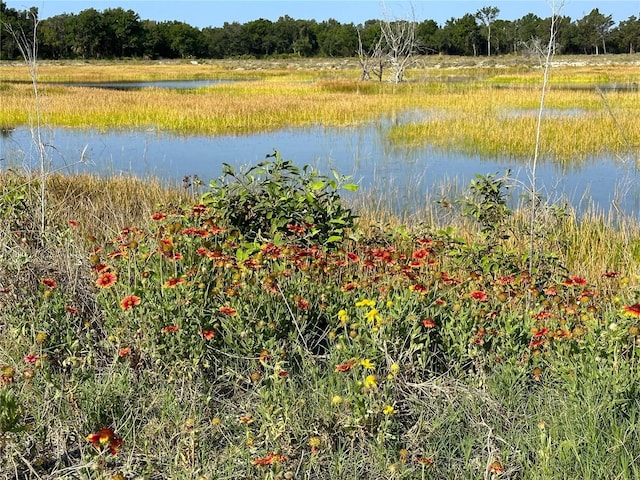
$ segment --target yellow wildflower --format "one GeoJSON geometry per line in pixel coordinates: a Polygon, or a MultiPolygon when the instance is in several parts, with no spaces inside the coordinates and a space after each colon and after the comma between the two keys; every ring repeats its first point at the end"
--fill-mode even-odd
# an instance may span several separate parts
{"type": "Polygon", "coordinates": [[[375,300],[365,299],[364,299],[357,302],[355,303],[356,307],[374,307],[375,305],[375,300]]]}
{"type": "Polygon", "coordinates": [[[365,317],[369,322],[372,322],[380,318],[379,311],[375,308],[371,310],[365,315],[365,317]]]}
{"type": "Polygon", "coordinates": [[[377,377],[374,375],[369,375],[364,379],[364,384],[365,388],[372,389],[377,387],[377,377]]]}
{"type": "Polygon", "coordinates": [[[392,405],[388,405],[384,407],[383,412],[384,415],[392,415],[395,413],[395,409],[392,405]]]}
{"type": "Polygon", "coordinates": [[[340,310],[338,313],[338,320],[342,323],[340,324],[345,324],[349,321],[349,317],[346,311],[344,310],[340,310]]]}
{"type": "Polygon", "coordinates": [[[368,359],[364,359],[360,361],[360,365],[364,368],[370,370],[376,369],[375,368],[375,364],[368,359]]]}

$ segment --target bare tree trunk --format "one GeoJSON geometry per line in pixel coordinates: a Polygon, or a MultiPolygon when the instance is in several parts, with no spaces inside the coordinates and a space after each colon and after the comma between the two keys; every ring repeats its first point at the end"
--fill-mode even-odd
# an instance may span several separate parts
{"type": "Polygon", "coordinates": [[[381,22],[381,30],[384,41],[391,70],[390,81],[397,84],[404,79],[404,73],[413,60],[412,57],[416,49],[416,21],[403,20],[393,21],[385,20],[381,22]]]}

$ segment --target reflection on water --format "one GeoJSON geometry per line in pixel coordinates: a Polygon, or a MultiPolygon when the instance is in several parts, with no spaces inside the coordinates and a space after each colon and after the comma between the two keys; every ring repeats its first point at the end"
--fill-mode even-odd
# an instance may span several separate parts
{"type": "MultiPolygon", "coordinates": [[[[312,164],[323,173],[333,168],[343,174],[351,175],[361,186],[361,191],[372,191],[393,202],[395,207],[412,210],[443,185],[454,183],[460,187],[466,187],[475,174],[503,173],[509,168],[514,178],[526,186],[530,184],[527,165],[516,160],[505,158],[486,159],[478,156],[427,148],[400,150],[393,147],[384,137],[390,125],[388,120],[356,128],[322,128],[292,129],[255,135],[210,137],[200,136],[181,137],[150,131],[111,131],[106,133],[93,130],[74,130],[59,128],[46,130],[43,134],[52,168],[71,173],[86,172],[103,175],[130,173],[140,176],[152,176],[171,181],[178,181],[188,175],[197,175],[206,182],[220,175],[222,162],[237,166],[256,163],[277,149],[285,159],[292,160],[299,165],[312,164]]],[[[613,204],[628,213],[638,212],[639,198],[635,161],[603,156],[567,169],[550,162],[539,164],[537,169],[538,189],[550,200],[566,199],[579,208],[592,201],[597,208],[608,212],[613,204]]],[[[0,136],[0,168],[11,166],[35,167],[38,163],[29,128],[19,127],[0,136]]]]}
{"type": "Polygon", "coordinates": [[[65,85],[69,86],[91,88],[99,88],[117,90],[137,90],[150,88],[171,89],[181,90],[184,89],[192,89],[211,86],[223,83],[235,82],[239,80],[210,79],[205,80],[173,80],[159,81],[137,82],[106,82],[66,83],[65,85]]]}

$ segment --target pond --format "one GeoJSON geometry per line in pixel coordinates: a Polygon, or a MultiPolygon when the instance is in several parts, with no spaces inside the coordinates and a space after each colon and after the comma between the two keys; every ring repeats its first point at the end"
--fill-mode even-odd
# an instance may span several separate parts
{"type": "MultiPolygon", "coordinates": [[[[220,175],[222,162],[236,166],[255,164],[277,149],[282,157],[301,166],[311,164],[324,174],[332,169],[349,176],[361,186],[360,191],[381,197],[381,202],[399,211],[414,211],[444,191],[465,189],[476,174],[503,174],[510,169],[513,181],[523,186],[530,186],[530,170],[525,162],[507,158],[488,158],[431,148],[399,149],[391,146],[386,137],[390,122],[388,118],[359,127],[341,128],[318,127],[285,130],[242,136],[177,136],[151,130],[141,131],[100,131],[57,128],[44,130],[43,135],[52,169],[69,173],[87,172],[102,175],[132,174],[142,177],[151,176],[170,182],[180,182],[183,177],[196,175],[206,183],[220,175]]],[[[635,216],[640,207],[640,192],[635,160],[608,156],[582,160],[579,164],[564,167],[550,162],[541,162],[537,169],[537,188],[544,197],[554,202],[569,202],[580,211],[590,207],[606,212],[614,209],[635,216]]],[[[28,127],[4,132],[0,137],[0,168],[16,166],[37,167],[37,154],[28,127]]],[[[524,193],[523,188],[514,188],[515,195],[524,193]]]]}
{"type": "Polygon", "coordinates": [[[65,83],[64,85],[69,86],[89,88],[99,88],[117,90],[138,90],[152,88],[181,90],[207,87],[225,83],[236,82],[239,80],[215,79],[208,79],[204,80],[169,80],[141,82],[137,81],[133,82],[83,82],[65,83]]]}

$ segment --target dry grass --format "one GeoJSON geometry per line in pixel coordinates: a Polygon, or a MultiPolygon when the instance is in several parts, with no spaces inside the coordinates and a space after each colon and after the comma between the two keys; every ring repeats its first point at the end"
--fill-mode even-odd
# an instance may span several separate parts
{"type": "MultiPolygon", "coordinates": [[[[242,134],[318,124],[340,126],[355,125],[408,109],[424,110],[427,120],[398,126],[391,131],[391,138],[396,144],[410,146],[428,143],[439,147],[490,155],[504,155],[527,158],[532,152],[539,94],[540,69],[531,60],[508,64],[452,64],[449,58],[424,57],[408,74],[409,82],[396,88],[388,84],[360,83],[354,59],[321,62],[316,59],[257,61],[219,61],[202,65],[141,63],[132,68],[106,64],[70,65],[43,65],[39,74],[42,82],[130,81],[180,79],[240,79],[245,80],[186,91],[157,90],[121,91],[41,84],[43,121],[50,126],[109,129],[152,128],[184,134],[242,134]]],[[[589,65],[575,65],[567,59],[552,70],[551,88],[546,105],[548,113],[542,134],[543,154],[566,162],[605,152],[625,153],[640,143],[640,131],[636,119],[640,110],[640,99],[635,91],[605,93],[604,99],[592,86],[600,84],[632,85],[640,72],[640,67],[632,62],[589,65]]],[[[0,128],[29,124],[32,108],[32,88],[26,82],[24,66],[4,65],[1,71],[3,79],[11,81],[0,85],[3,108],[0,112],[0,128]]]]}

